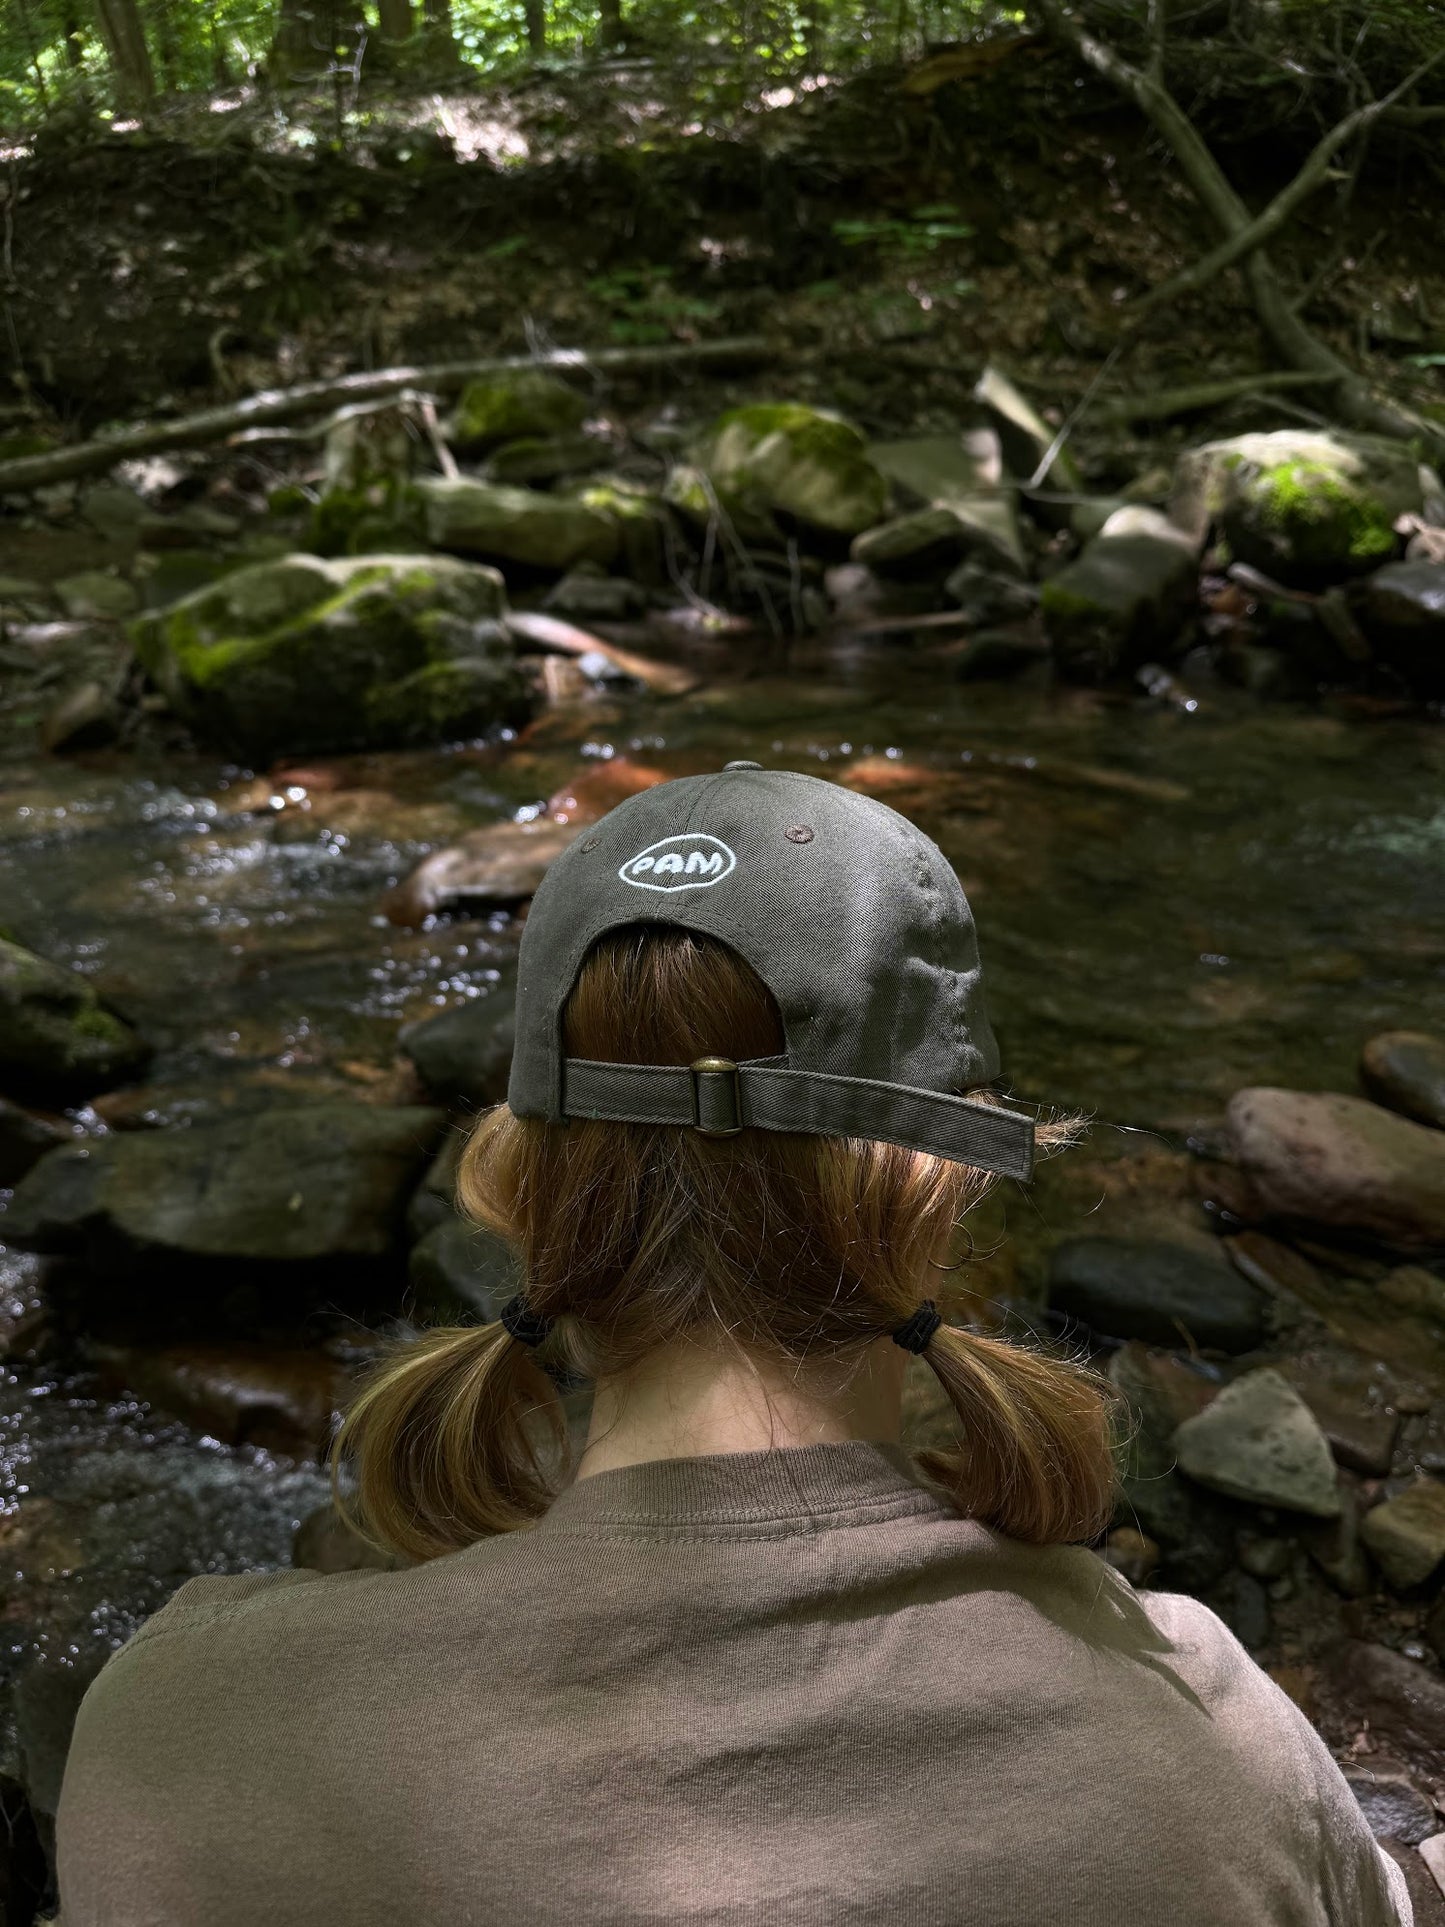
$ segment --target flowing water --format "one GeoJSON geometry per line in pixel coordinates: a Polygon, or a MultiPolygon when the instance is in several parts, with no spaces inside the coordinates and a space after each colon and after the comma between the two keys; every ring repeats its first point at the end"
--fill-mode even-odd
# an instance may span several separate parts
{"type": "MultiPolygon", "coordinates": [[[[715,649],[709,681],[681,700],[610,694],[552,714],[520,742],[327,762],[346,786],[327,792],[301,772],[276,785],[201,755],[106,753],[59,761],[23,752],[0,764],[0,919],[33,948],[94,978],[157,1047],[143,1093],[100,1108],[113,1123],[180,1126],[214,1114],[343,1093],[374,1102],[400,1090],[394,1043],[399,1023],[487,990],[514,949],[520,924],[507,912],[402,931],[379,914],[382,893],[426,851],[473,824],[534,812],[580,771],[622,757],[674,776],[737,758],[857,781],[921,821],[954,861],[974,907],[1007,1080],[1016,1093],[1179,1145],[1216,1124],[1229,1093],[1246,1083],[1353,1089],[1359,1047],[1374,1031],[1445,1023],[1445,736],[1428,717],[1363,718],[1340,710],[1271,705],[1209,686],[1193,710],[1127,695],[954,682],[946,655],[855,640],[797,647],[784,675],[715,649]]],[[[12,1670],[38,1649],[82,1673],[189,1574],[285,1563],[293,1524],[325,1496],[318,1469],[162,1422],[136,1399],[101,1397],[92,1381],[18,1364],[5,1379],[1,1529],[15,1536],[5,1617],[12,1670]]],[[[11,1254],[0,1279],[12,1317],[35,1296],[38,1262],[11,1254]]]]}

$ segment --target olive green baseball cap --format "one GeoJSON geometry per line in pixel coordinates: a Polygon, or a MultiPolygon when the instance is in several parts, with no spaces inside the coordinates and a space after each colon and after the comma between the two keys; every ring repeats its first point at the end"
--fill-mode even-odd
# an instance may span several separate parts
{"type": "Polygon", "coordinates": [[[607,1119],[689,1127],[717,1137],[753,1129],[856,1137],[893,1143],[1020,1179],[1033,1173],[1034,1119],[1020,1110],[967,1097],[998,1076],[998,1049],[983,1004],[976,930],[962,887],[941,849],[906,817],[878,801],[817,777],[737,760],[720,771],[667,781],[626,799],[584,832],[550,865],[530,907],[520,947],[509,1107],[518,1117],[607,1119]],[[771,992],[781,1013],[787,1048],[780,1056],[738,1062],[719,1056],[671,1066],[602,1063],[563,1056],[561,1015],[588,949],[607,931],[636,923],[706,933],[741,954],[771,992]]]}

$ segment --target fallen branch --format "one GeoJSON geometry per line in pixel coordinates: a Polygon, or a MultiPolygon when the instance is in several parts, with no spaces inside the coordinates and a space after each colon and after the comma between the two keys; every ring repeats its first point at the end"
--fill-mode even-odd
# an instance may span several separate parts
{"type": "Polygon", "coordinates": [[[458,389],[471,378],[540,368],[628,372],[672,365],[693,366],[767,360],[774,351],[765,339],[754,336],[713,342],[591,350],[559,350],[539,356],[519,355],[419,366],[394,367],[261,392],[241,402],[209,409],[165,423],[153,423],[67,448],[0,462],[0,494],[25,491],[107,470],[124,460],[217,441],[254,425],[284,422],[344,403],[379,398],[413,386],[441,392],[458,389]]]}
{"type": "Polygon", "coordinates": [[[1231,234],[1211,252],[1140,299],[1133,312],[1141,315],[1209,283],[1227,268],[1268,241],[1283,228],[1298,207],[1325,181],[1331,160],[1341,147],[1392,109],[1402,96],[1432,69],[1445,54],[1438,53],[1420,65],[1384,97],[1353,112],[1323,135],[1291,181],[1281,190],[1258,216],[1231,234]]]}
{"type": "MultiPolygon", "coordinates": [[[[1226,241],[1239,241],[1253,230],[1255,221],[1196,127],[1162,81],[1128,61],[1069,14],[1059,0],[1030,0],[1030,6],[1056,39],[1133,101],[1169,146],[1189,187],[1226,241]]],[[[1327,346],[1291,308],[1270,259],[1257,242],[1247,242],[1238,259],[1261,326],[1288,367],[1329,377],[1337,384],[1336,405],[1341,418],[1355,426],[1398,439],[1419,438],[1437,452],[1445,447],[1445,431],[1424,416],[1382,400],[1361,376],[1327,346]]]]}
{"type": "Polygon", "coordinates": [[[1332,385],[1338,378],[1330,375],[1306,371],[1275,371],[1227,378],[1149,394],[1103,400],[1096,411],[1098,420],[1105,422],[1137,422],[1165,420],[1206,409],[1256,392],[1332,385]]]}

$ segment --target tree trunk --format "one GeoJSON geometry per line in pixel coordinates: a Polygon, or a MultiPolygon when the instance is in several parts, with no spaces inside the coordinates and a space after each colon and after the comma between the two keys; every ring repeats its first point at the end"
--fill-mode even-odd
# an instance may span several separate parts
{"type": "Polygon", "coordinates": [[[540,55],[546,52],[546,19],[545,0],[524,0],[525,23],[528,48],[532,53],[540,55]]]}
{"type": "Polygon", "coordinates": [[[396,42],[408,40],[411,36],[413,23],[411,0],[378,0],[378,15],[380,35],[383,41],[396,42]]]}
{"type": "Polygon", "coordinates": [[[98,19],[110,59],[117,107],[123,112],[138,112],[155,97],[154,77],[136,0],[98,0],[98,19]]]}
{"type": "Polygon", "coordinates": [[[83,48],[83,26],[77,7],[67,3],[62,16],[64,47],[67,64],[72,72],[82,72],[85,63],[83,48]]]}
{"type": "Polygon", "coordinates": [[[624,36],[620,0],[600,0],[599,29],[599,43],[602,48],[610,50],[619,48],[623,44],[624,36]]]}
{"type": "Polygon", "coordinates": [[[353,57],[361,29],[359,5],[353,0],[281,0],[275,32],[266,60],[268,79],[280,86],[295,78],[325,75],[333,70],[344,40],[348,57],[353,57]]]}

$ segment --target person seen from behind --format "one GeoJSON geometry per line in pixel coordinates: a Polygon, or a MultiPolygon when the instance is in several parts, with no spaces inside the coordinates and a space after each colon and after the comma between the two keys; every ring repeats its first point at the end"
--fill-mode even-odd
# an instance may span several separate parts
{"type": "Polygon", "coordinates": [[[300,1570],[190,1580],[104,1668],[84,1700],[61,1796],[58,1847],[62,1927],[574,1927],[1412,1927],[1408,1893],[1316,1730],[1210,1609],[1187,1595],[1137,1590],[1092,1548],[1113,1518],[1124,1417],[1110,1381],[1081,1358],[942,1320],[936,1304],[969,1212],[999,1175],[1021,1181],[1073,1132],[1000,1100],[970,907],[942,851],[901,814],[823,780],[741,762],[632,796],[581,835],[548,869],[523,931],[509,1100],[477,1121],[460,1163],[462,1208],[515,1245],[524,1285],[494,1322],[401,1340],[354,1399],[338,1441],[359,1526],[402,1565],[326,1575],[300,1570]],[[905,1368],[925,1358],[956,1414],[957,1446],[909,1453],[900,1442],[905,1368]],[[557,1384],[594,1384],[587,1442],[573,1464],[557,1384]]]}

